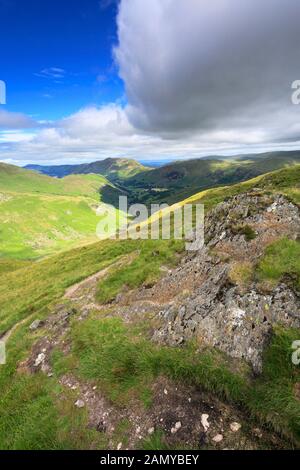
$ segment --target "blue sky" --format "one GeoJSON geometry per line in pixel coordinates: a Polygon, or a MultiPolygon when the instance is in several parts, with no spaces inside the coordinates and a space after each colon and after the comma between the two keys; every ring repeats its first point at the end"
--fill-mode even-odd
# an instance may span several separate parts
{"type": "Polygon", "coordinates": [[[124,91],[122,82],[119,78],[112,57],[112,45],[117,42],[116,27],[116,2],[107,0],[90,0],[86,1],[78,0],[67,1],[57,0],[0,0],[0,16],[1,20],[0,37],[0,78],[7,83],[7,110],[14,112],[21,112],[40,120],[54,120],[68,115],[89,104],[97,105],[122,99],[124,91]]]}
{"type": "Polygon", "coordinates": [[[300,78],[300,0],[184,0],[0,0],[0,79],[7,85],[7,104],[0,104],[0,160],[12,164],[42,163],[53,164],[86,162],[111,157],[124,157],[142,160],[163,160],[193,158],[210,155],[228,155],[300,148],[300,107],[292,104],[292,84],[300,78]]]}

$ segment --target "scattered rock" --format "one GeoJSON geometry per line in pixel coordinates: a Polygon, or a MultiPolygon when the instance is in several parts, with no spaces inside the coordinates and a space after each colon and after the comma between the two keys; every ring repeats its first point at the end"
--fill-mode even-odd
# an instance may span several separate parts
{"type": "Polygon", "coordinates": [[[82,400],[78,400],[75,402],[75,406],[80,409],[85,407],[85,402],[82,400]]]}
{"type": "Polygon", "coordinates": [[[262,431],[258,428],[254,428],[253,430],[253,434],[257,437],[261,439],[263,436],[263,435],[262,431]]]}
{"type": "Polygon", "coordinates": [[[249,271],[260,260],[266,249],[272,242],[285,237],[296,239],[300,232],[300,208],[281,195],[267,195],[251,191],[231,198],[220,204],[207,215],[205,226],[206,246],[192,256],[184,258],[180,267],[174,270],[172,278],[165,278],[160,281],[159,289],[166,292],[178,285],[188,285],[189,290],[187,295],[178,297],[179,302],[167,305],[160,313],[162,320],[162,326],[154,332],[153,339],[158,342],[178,346],[190,340],[196,336],[201,338],[202,343],[217,349],[238,360],[244,360],[251,364],[256,375],[261,373],[263,353],[270,341],[275,325],[279,323],[288,328],[300,328],[300,297],[292,283],[285,279],[277,286],[264,290],[262,284],[250,275],[244,282],[236,266],[248,266],[249,271]],[[247,230],[256,234],[255,238],[248,240],[246,236],[247,230]]]}
{"type": "Polygon", "coordinates": [[[182,425],[182,423],[181,422],[177,422],[173,428],[171,429],[171,433],[174,434],[175,434],[181,429],[182,425]]]}
{"type": "Polygon", "coordinates": [[[218,443],[222,442],[223,440],[223,435],[221,434],[217,434],[212,440],[213,442],[218,443]]]}
{"type": "Polygon", "coordinates": [[[29,331],[34,331],[41,327],[44,323],[44,322],[38,319],[36,320],[31,324],[29,328],[31,330],[29,331]]]}
{"type": "Polygon", "coordinates": [[[45,361],[46,357],[45,353],[40,353],[36,359],[33,366],[38,367],[45,361]]]}
{"type": "Polygon", "coordinates": [[[156,428],[152,427],[148,429],[148,434],[150,435],[154,434],[155,430],[155,429],[156,428]]]}
{"type": "Polygon", "coordinates": [[[234,422],[230,424],[230,428],[232,432],[236,433],[237,432],[241,429],[241,424],[237,423],[238,422],[234,422]]]}
{"type": "Polygon", "coordinates": [[[204,429],[205,433],[207,432],[210,426],[209,421],[208,423],[209,415],[205,414],[202,414],[201,419],[201,423],[204,429]]]}
{"type": "Polygon", "coordinates": [[[123,445],[122,442],[120,442],[117,447],[117,450],[120,451],[121,450],[123,445]]]}

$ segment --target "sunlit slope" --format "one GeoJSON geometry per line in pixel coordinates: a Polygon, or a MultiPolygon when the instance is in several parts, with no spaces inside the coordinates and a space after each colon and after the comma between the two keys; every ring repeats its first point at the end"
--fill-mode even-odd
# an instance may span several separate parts
{"type": "Polygon", "coordinates": [[[47,166],[35,165],[28,165],[26,168],[37,171],[44,174],[61,178],[73,174],[99,174],[103,175],[113,182],[120,182],[143,172],[151,171],[150,167],[146,167],[134,160],[122,158],[107,158],[107,159],[86,164],[72,165],[47,166]]]}
{"type": "Polygon", "coordinates": [[[284,153],[264,154],[260,156],[248,156],[241,158],[235,158],[223,160],[217,159],[205,159],[191,160],[176,162],[170,164],[150,171],[138,174],[126,181],[126,187],[132,198],[148,204],[152,202],[163,202],[171,204],[181,201],[200,191],[205,189],[233,184],[248,180],[257,176],[280,169],[300,164],[300,152],[286,152],[284,153]]]}
{"type": "Polygon", "coordinates": [[[152,222],[177,210],[187,204],[203,204],[206,213],[218,204],[227,198],[252,190],[256,188],[263,191],[268,191],[276,193],[281,193],[291,198],[295,203],[300,204],[300,164],[298,164],[293,166],[272,172],[235,185],[209,189],[196,194],[154,214],[146,223],[152,222]]]}
{"type": "Polygon", "coordinates": [[[0,256],[20,259],[33,258],[47,255],[97,240],[96,229],[100,219],[97,210],[102,207],[101,198],[101,188],[109,186],[113,187],[102,175],[72,175],[62,179],[53,178],[9,165],[0,164],[0,256]]]}
{"type": "Polygon", "coordinates": [[[61,179],[54,178],[42,175],[34,171],[27,170],[11,165],[0,163],[0,191],[3,192],[26,193],[37,193],[57,195],[88,196],[94,198],[99,201],[100,188],[108,184],[109,184],[106,178],[101,175],[71,175],[61,179]]]}

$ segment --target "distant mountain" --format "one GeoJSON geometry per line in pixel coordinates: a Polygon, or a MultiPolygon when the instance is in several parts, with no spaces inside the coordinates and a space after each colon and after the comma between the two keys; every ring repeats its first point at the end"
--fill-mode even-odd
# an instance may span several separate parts
{"type": "Polygon", "coordinates": [[[196,159],[184,161],[178,161],[150,171],[139,173],[126,181],[126,188],[132,201],[138,200],[147,204],[150,202],[157,202],[174,203],[186,198],[202,190],[214,187],[233,184],[247,180],[263,174],[300,163],[300,151],[293,152],[274,152],[257,155],[251,155],[235,156],[230,159],[222,160],[215,158],[196,159]]]}
{"type": "Polygon", "coordinates": [[[151,169],[134,160],[126,159],[117,159],[109,158],[107,159],[86,164],[53,166],[28,165],[24,168],[34,170],[49,176],[61,178],[73,174],[99,174],[109,178],[110,181],[115,182],[122,181],[134,176],[141,172],[146,172],[151,170],[151,169]]]}
{"type": "Polygon", "coordinates": [[[188,197],[202,190],[214,187],[233,184],[288,166],[300,163],[300,150],[290,152],[271,152],[260,154],[238,155],[230,157],[222,157],[216,156],[197,159],[175,161],[158,167],[147,167],[134,160],[124,159],[114,159],[110,158],[102,161],[79,165],[47,166],[29,165],[25,168],[32,169],[48,175],[60,178],[72,174],[102,174],[114,187],[114,191],[109,184],[101,189],[102,201],[114,204],[118,203],[118,193],[115,189],[127,195],[130,203],[165,203],[172,204],[188,197]]]}

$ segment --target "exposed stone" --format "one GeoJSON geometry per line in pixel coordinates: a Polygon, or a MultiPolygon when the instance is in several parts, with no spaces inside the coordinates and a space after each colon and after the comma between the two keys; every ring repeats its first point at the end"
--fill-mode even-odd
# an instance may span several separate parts
{"type": "Polygon", "coordinates": [[[35,367],[39,367],[45,360],[46,359],[46,355],[44,353],[40,353],[36,359],[34,363],[34,364],[35,367]]]}
{"type": "Polygon", "coordinates": [[[241,424],[237,423],[238,422],[234,422],[230,424],[230,428],[232,432],[236,433],[237,432],[241,429],[241,424]]]}
{"type": "Polygon", "coordinates": [[[78,400],[75,402],[75,406],[80,409],[85,407],[85,402],[82,400],[78,400]]]}
{"type": "Polygon", "coordinates": [[[213,442],[218,443],[222,442],[223,440],[223,435],[221,434],[217,434],[212,440],[213,442]]]}
{"type": "Polygon", "coordinates": [[[263,435],[262,431],[258,428],[254,428],[253,430],[253,434],[260,439],[264,436],[263,435]]]}
{"type": "Polygon", "coordinates": [[[29,329],[32,331],[34,331],[41,327],[43,325],[43,321],[36,319],[38,320],[36,320],[30,325],[29,329]]]}
{"type": "MultiPolygon", "coordinates": [[[[269,343],[275,325],[280,323],[286,327],[300,328],[300,298],[294,287],[286,282],[282,282],[276,287],[266,292],[262,291],[261,286],[253,280],[243,289],[231,280],[230,273],[233,263],[248,262],[257,263],[267,247],[271,242],[284,237],[295,239],[300,236],[300,212],[298,207],[280,195],[262,195],[256,191],[234,197],[216,207],[206,218],[205,229],[206,247],[192,255],[186,257],[179,268],[173,272],[172,282],[176,281],[179,285],[189,278],[201,279],[201,284],[194,286],[191,281],[188,293],[181,300],[179,304],[167,306],[159,315],[166,323],[154,333],[154,341],[178,346],[196,336],[202,343],[221,350],[233,358],[242,359],[250,363],[256,373],[261,373],[263,351],[269,343]],[[247,240],[243,230],[237,229],[238,225],[250,227],[257,237],[252,240],[247,240]],[[228,256],[222,256],[226,252],[228,256]]],[[[169,281],[167,277],[163,282],[167,291],[169,281]]]]}
{"type": "Polygon", "coordinates": [[[204,429],[205,434],[208,430],[210,426],[209,421],[208,423],[209,415],[205,414],[202,414],[201,419],[201,423],[204,429]]]}
{"type": "Polygon", "coordinates": [[[173,428],[171,429],[171,433],[174,434],[175,434],[181,429],[182,425],[182,423],[181,422],[177,422],[173,428]]]}

